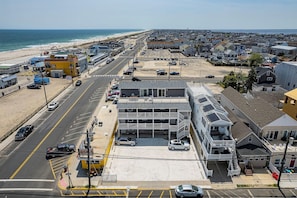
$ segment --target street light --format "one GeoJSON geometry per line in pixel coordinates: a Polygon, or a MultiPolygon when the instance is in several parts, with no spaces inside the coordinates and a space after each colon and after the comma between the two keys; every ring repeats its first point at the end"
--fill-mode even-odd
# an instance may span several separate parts
{"type": "Polygon", "coordinates": [[[289,143],[292,143],[294,140],[293,136],[292,138],[291,135],[292,132],[290,132],[287,138],[287,140],[284,153],[281,163],[281,166],[279,175],[277,185],[279,190],[283,196],[284,197],[286,197],[282,190],[281,191],[280,182],[281,177],[284,167],[284,166],[286,159],[286,155],[289,143]]]}
{"type": "Polygon", "coordinates": [[[48,103],[46,91],[45,87],[44,83],[45,84],[43,79],[43,75],[42,71],[40,71],[42,79],[41,78],[42,81],[41,82],[43,86],[44,94],[45,96],[46,106],[47,108],[48,103]]]}
{"type": "Polygon", "coordinates": [[[73,65],[71,63],[70,66],[71,78],[72,86],[73,84],[73,65]]]}

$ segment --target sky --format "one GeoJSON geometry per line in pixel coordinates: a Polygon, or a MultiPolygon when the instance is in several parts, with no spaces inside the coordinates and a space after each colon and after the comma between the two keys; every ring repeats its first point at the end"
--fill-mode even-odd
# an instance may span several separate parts
{"type": "Polygon", "coordinates": [[[0,0],[0,29],[146,29],[206,29],[210,30],[219,29],[297,29],[297,0],[79,0],[0,0]]]}

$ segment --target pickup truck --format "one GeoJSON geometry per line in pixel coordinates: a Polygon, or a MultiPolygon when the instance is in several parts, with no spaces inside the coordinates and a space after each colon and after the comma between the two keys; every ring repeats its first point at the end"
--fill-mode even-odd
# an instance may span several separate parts
{"type": "Polygon", "coordinates": [[[74,144],[58,144],[57,146],[53,147],[48,147],[46,153],[46,159],[49,159],[57,157],[61,157],[67,155],[69,155],[75,152],[76,148],[74,144]]]}

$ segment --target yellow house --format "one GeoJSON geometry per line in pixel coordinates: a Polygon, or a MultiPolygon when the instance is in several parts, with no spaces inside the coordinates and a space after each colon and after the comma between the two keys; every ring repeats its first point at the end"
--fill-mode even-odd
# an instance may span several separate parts
{"type": "Polygon", "coordinates": [[[283,107],[283,111],[294,119],[297,120],[297,88],[295,89],[285,93],[285,98],[283,107]]]}
{"type": "Polygon", "coordinates": [[[68,54],[70,55],[58,54],[54,54],[44,60],[45,66],[45,70],[48,75],[52,75],[50,74],[54,71],[63,71],[63,75],[65,75],[75,77],[79,75],[78,57],[76,55],[68,54]]]}

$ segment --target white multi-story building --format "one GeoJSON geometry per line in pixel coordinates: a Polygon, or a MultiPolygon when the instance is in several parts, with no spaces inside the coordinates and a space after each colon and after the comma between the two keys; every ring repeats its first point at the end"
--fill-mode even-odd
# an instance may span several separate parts
{"type": "Polygon", "coordinates": [[[275,66],[276,82],[276,83],[280,85],[285,89],[289,91],[294,89],[297,88],[297,80],[296,76],[297,72],[297,62],[284,62],[280,63],[275,66]]]}
{"type": "Polygon", "coordinates": [[[190,135],[190,128],[191,108],[189,104],[186,90],[187,86],[184,81],[164,80],[132,81],[124,80],[119,83],[120,95],[117,105],[118,113],[118,136],[122,135],[129,134],[137,138],[143,138],[147,137],[152,138],[160,137],[168,139],[181,139],[190,135]]]}
{"type": "Polygon", "coordinates": [[[239,175],[241,170],[238,163],[236,152],[236,143],[231,134],[231,130],[232,122],[227,118],[228,113],[216,100],[212,95],[204,86],[198,88],[189,86],[189,94],[190,104],[192,108],[192,119],[194,131],[193,137],[194,136],[200,146],[196,146],[199,155],[202,161],[203,167],[205,171],[207,176],[213,176],[213,171],[208,164],[219,161],[222,162],[226,162],[227,170],[227,175],[230,176],[239,175]]]}

